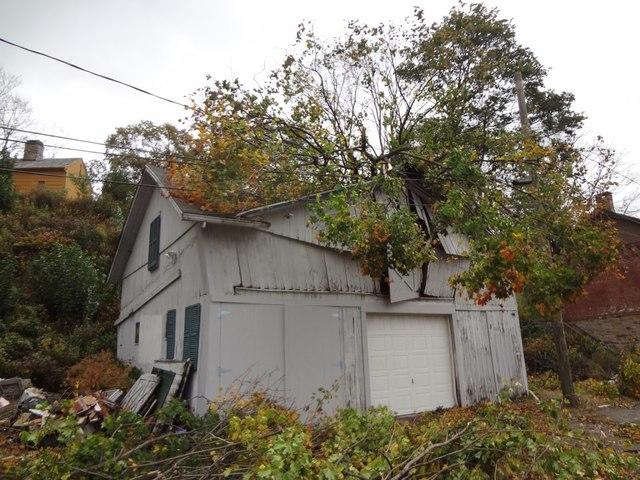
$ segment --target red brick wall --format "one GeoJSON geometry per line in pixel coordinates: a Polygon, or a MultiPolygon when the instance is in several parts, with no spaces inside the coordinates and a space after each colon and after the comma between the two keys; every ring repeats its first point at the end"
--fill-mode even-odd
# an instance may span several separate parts
{"type": "Polygon", "coordinates": [[[566,307],[564,312],[565,320],[572,322],[597,318],[612,317],[640,313],[640,223],[616,217],[615,222],[622,244],[620,266],[625,278],[619,278],[611,274],[604,274],[587,286],[586,295],[566,307]]]}

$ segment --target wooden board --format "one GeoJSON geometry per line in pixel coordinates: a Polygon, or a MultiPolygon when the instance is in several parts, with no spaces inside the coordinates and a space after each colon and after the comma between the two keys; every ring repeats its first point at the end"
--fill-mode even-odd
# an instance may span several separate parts
{"type": "Polygon", "coordinates": [[[140,413],[148,403],[158,387],[160,382],[159,376],[151,373],[145,373],[138,379],[124,397],[121,404],[121,408],[126,411],[131,411],[135,413],[140,413]]]}

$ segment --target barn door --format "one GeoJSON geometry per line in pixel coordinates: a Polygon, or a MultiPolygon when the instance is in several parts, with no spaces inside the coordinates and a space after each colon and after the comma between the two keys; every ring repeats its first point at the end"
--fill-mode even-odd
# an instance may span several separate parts
{"type": "Polygon", "coordinates": [[[183,349],[183,360],[190,359],[193,372],[197,369],[199,343],[200,320],[201,312],[201,304],[195,304],[185,308],[184,334],[183,349]]]}

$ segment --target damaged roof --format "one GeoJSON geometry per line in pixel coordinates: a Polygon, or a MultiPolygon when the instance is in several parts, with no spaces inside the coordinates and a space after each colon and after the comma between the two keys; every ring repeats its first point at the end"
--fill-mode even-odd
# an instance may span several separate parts
{"type": "MultiPolygon", "coordinates": [[[[260,217],[273,211],[312,201],[318,197],[330,194],[333,190],[321,192],[296,199],[282,201],[240,212],[234,215],[221,215],[204,211],[197,205],[171,195],[166,170],[160,167],[147,165],[142,175],[124,225],[118,246],[108,277],[108,281],[119,281],[122,277],[146,210],[154,189],[159,188],[172,205],[181,220],[262,229],[268,229],[271,224],[260,217]]],[[[432,232],[429,225],[433,223],[433,213],[430,207],[432,200],[418,183],[408,181],[407,186],[412,197],[409,201],[416,209],[418,215],[425,223],[430,234],[436,233],[445,253],[454,256],[465,256],[469,248],[468,240],[462,235],[456,233],[450,228],[443,232],[432,232]]]]}

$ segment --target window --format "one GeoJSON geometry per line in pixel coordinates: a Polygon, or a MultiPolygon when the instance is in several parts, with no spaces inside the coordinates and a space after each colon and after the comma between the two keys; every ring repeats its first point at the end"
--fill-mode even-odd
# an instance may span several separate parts
{"type": "Polygon", "coordinates": [[[161,219],[159,214],[150,224],[149,240],[148,263],[148,270],[153,271],[157,269],[159,265],[160,249],[160,223],[161,219]]]}
{"type": "Polygon", "coordinates": [[[38,183],[40,185],[45,185],[45,181],[43,180],[39,180],[38,183]]]}
{"type": "Polygon", "coordinates": [[[166,359],[174,359],[175,351],[175,338],[176,316],[176,310],[170,310],[167,312],[166,321],[165,335],[166,343],[166,359]]]}
{"type": "Polygon", "coordinates": [[[201,304],[195,304],[185,308],[184,330],[183,353],[183,360],[191,359],[191,362],[193,371],[197,370],[198,355],[201,308],[201,304]]]}
{"type": "Polygon", "coordinates": [[[136,345],[139,344],[140,336],[140,322],[136,322],[135,325],[135,336],[134,341],[136,345]]]}

